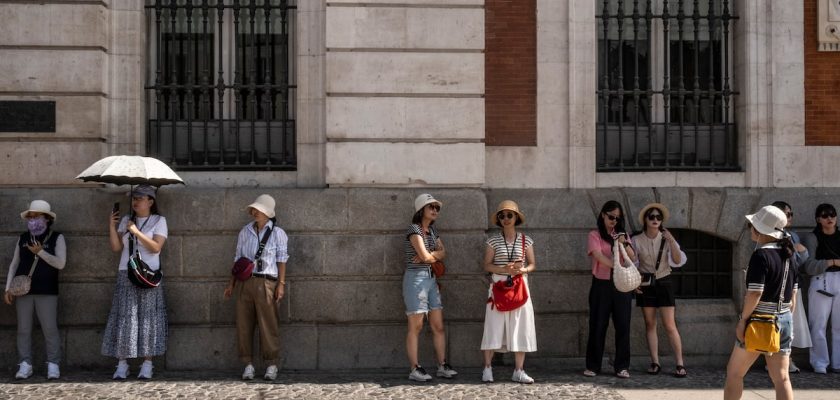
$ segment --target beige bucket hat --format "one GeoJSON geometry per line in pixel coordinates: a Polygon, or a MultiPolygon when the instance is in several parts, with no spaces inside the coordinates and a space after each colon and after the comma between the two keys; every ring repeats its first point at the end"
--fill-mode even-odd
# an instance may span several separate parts
{"type": "Polygon", "coordinates": [[[26,213],[33,212],[45,214],[51,216],[54,221],[56,218],[56,214],[51,211],[51,207],[49,203],[43,200],[33,200],[30,204],[28,209],[20,213],[21,218],[25,220],[26,213]]]}
{"type": "Polygon", "coordinates": [[[276,203],[273,197],[267,194],[260,194],[254,202],[246,207],[246,211],[249,208],[253,208],[263,213],[269,218],[275,218],[275,207],[276,203]]]}
{"type": "Polygon", "coordinates": [[[784,234],[783,228],[787,225],[787,218],[783,211],[776,207],[771,205],[768,205],[761,208],[760,210],[753,214],[747,215],[745,217],[749,222],[759,233],[770,236],[777,239],[781,239],[784,234]]]}

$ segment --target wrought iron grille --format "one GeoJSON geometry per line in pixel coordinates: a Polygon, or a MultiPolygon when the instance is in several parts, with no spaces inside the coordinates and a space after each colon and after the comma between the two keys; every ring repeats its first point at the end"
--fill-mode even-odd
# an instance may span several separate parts
{"type": "Polygon", "coordinates": [[[147,87],[148,120],[146,141],[147,153],[169,163],[178,170],[292,170],[296,169],[294,55],[294,2],[287,0],[147,0],[146,8],[149,37],[147,87]]]}
{"type": "Polygon", "coordinates": [[[739,171],[736,124],[734,118],[734,97],[739,93],[733,89],[732,68],[732,27],[737,18],[731,12],[732,3],[728,0],[596,0],[598,8],[598,54],[597,171],[699,170],[704,171],[739,171]]]}
{"type": "Polygon", "coordinates": [[[687,256],[686,264],[672,273],[671,277],[677,298],[732,298],[732,243],[720,238],[697,231],[684,229],[669,229],[687,256]]]}

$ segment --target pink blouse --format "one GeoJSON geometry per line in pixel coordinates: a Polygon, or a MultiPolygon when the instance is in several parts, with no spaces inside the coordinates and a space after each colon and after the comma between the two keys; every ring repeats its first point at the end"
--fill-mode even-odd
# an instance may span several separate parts
{"type": "Polygon", "coordinates": [[[612,246],[601,238],[599,231],[597,229],[589,232],[587,246],[587,255],[591,257],[592,273],[595,278],[605,280],[610,280],[611,276],[611,268],[608,266],[600,263],[592,254],[596,252],[600,252],[605,256],[611,260],[613,256],[612,251],[612,246]]]}

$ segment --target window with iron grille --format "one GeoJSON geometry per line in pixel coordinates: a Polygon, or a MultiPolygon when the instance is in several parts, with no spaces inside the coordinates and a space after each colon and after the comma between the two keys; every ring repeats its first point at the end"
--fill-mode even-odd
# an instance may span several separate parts
{"type": "Polygon", "coordinates": [[[597,171],[653,171],[658,170],[739,171],[737,136],[734,115],[736,93],[732,77],[733,63],[733,26],[737,18],[730,13],[734,0],[595,0],[597,4],[598,40],[597,171]]]}
{"type": "Polygon", "coordinates": [[[178,170],[294,170],[296,166],[295,128],[294,1],[284,0],[147,0],[146,7],[148,29],[147,108],[148,119],[146,141],[147,153],[169,163],[178,170]]]}
{"type": "Polygon", "coordinates": [[[676,297],[681,298],[732,298],[732,243],[720,238],[697,231],[685,229],[669,229],[687,256],[687,262],[683,267],[674,270],[671,275],[676,297]]]}

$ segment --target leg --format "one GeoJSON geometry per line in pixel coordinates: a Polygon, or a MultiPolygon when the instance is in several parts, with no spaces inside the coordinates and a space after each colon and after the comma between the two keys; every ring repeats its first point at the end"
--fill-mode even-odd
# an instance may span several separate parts
{"type": "Polygon", "coordinates": [[[524,368],[524,364],[526,352],[516,352],[514,353],[515,363],[515,370],[523,370],[524,368]]]}
{"type": "Polygon", "coordinates": [[[830,314],[832,338],[831,347],[832,351],[832,355],[830,363],[831,368],[836,369],[840,369],[840,296],[840,273],[834,272],[826,274],[828,291],[835,294],[835,297],[830,298],[831,303],[830,314]]]}
{"type": "Polygon", "coordinates": [[[434,309],[429,312],[429,322],[433,335],[433,341],[436,357],[438,364],[443,364],[446,360],[446,354],[445,350],[446,342],[445,331],[443,319],[442,309],[434,309]]]}
{"type": "Polygon", "coordinates": [[[415,314],[408,315],[408,327],[406,337],[406,352],[410,367],[412,369],[417,365],[419,365],[418,358],[418,343],[419,335],[422,329],[423,323],[424,313],[417,313],[415,314]]]}
{"type": "Polygon", "coordinates": [[[724,391],[724,400],[740,400],[743,392],[743,378],[758,357],[759,353],[748,352],[735,344],[727,366],[726,379],[724,391]]]}
{"type": "Polygon", "coordinates": [[[826,334],[827,326],[832,304],[832,299],[827,296],[817,293],[817,290],[822,289],[824,280],[826,273],[812,278],[810,283],[809,292],[808,317],[812,341],[812,346],[810,350],[810,362],[815,371],[825,371],[829,364],[829,355],[826,334]]]}
{"type": "Polygon", "coordinates": [[[36,312],[44,335],[47,354],[47,361],[56,364],[60,364],[61,354],[61,344],[60,335],[57,323],[57,307],[58,295],[38,295],[34,303],[36,312]]]}
{"type": "Polygon", "coordinates": [[[484,368],[491,368],[492,360],[495,352],[492,350],[485,350],[483,351],[484,361],[484,368]]]}
{"type": "Polygon", "coordinates": [[[610,293],[612,289],[610,281],[600,280],[593,278],[589,294],[589,329],[586,356],[586,369],[600,374],[606,336],[611,309],[610,293]]]}
{"type": "Polygon", "coordinates": [[[663,307],[659,309],[662,316],[663,324],[665,329],[675,356],[676,365],[685,365],[683,359],[681,339],[680,334],[676,326],[675,319],[675,307],[663,307]]]}
{"type": "Polygon", "coordinates": [[[616,350],[614,366],[615,372],[629,369],[630,363],[630,326],[632,307],[632,295],[628,293],[621,293],[614,289],[612,289],[613,306],[612,319],[615,330],[615,348],[616,350]]]}
{"type": "Polygon", "coordinates": [[[236,325],[239,360],[246,364],[251,364],[252,360],[252,345],[254,329],[254,325],[256,322],[256,314],[254,300],[252,293],[254,280],[259,278],[252,278],[243,282],[239,282],[236,288],[237,293],[236,298],[236,325]]]}
{"type": "Polygon", "coordinates": [[[278,310],[274,300],[274,293],[276,289],[277,282],[266,279],[258,279],[257,293],[254,299],[255,310],[257,322],[259,329],[262,358],[268,366],[276,365],[280,353],[279,324],[278,310]]]}
{"type": "Polygon", "coordinates": [[[789,364],[789,355],[780,353],[777,353],[771,356],[765,356],[766,361],[769,374],[773,382],[777,400],[789,400],[793,399],[793,392],[788,370],[789,364]]]}
{"type": "MultiPolygon", "coordinates": [[[[645,323],[647,344],[649,348],[650,358],[652,363],[659,364],[658,349],[657,323],[656,318],[656,307],[642,307],[645,323]]],[[[653,372],[649,370],[648,372],[653,372]]]]}
{"type": "Polygon", "coordinates": [[[32,363],[31,349],[32,345],[32,337],[33,314],[35,310],[34,305],[34,299],[32,295],[26,295],[15,298],[15,302],[17,314],[17,345],[19,357],[19,362],[26,362],[31,365],[32,363]]]}

